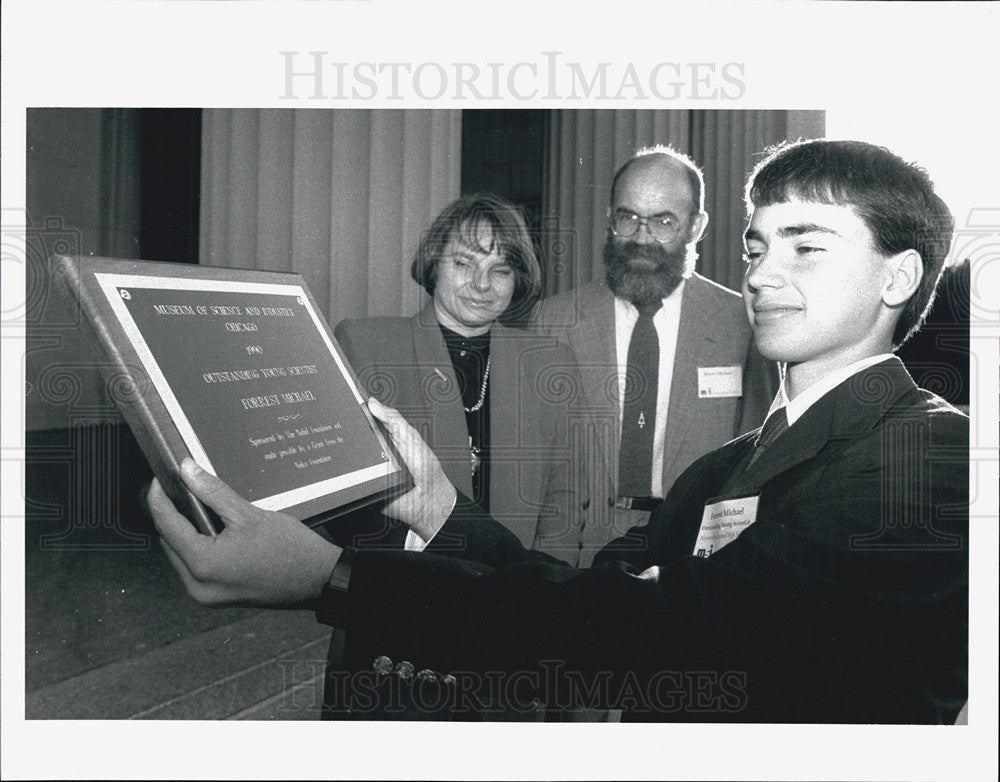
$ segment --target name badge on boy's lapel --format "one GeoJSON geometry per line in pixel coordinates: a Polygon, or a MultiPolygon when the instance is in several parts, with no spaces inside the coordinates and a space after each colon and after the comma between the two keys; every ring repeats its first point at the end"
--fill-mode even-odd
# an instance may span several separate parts
{"type": "Polygon", "coordinates": [[[706,504],[697,539],[692,554],[701,557],[709,557],[737,538],[741,532],[755,522],[756,518],[759,495],[721,500],[706,504]]]}
{"type": "Polygon", "coordinates": [[[729,398],[742,396],[742,366],[698,367],[698,398],[729,398]]]}

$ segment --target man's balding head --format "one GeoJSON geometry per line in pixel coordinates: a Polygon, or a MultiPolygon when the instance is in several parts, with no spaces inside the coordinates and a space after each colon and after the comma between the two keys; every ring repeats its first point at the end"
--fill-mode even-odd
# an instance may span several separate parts
{"type": "Polygon", "coordinates": [[[658,145],[641,149],[618,169],[612,181],[610,196],[611,209],[615,209],[615,198],[619,183],[623,176],[634,167],[644,168],[648,171],[658,169],[665,172],[682,172],[687,179],[688,187],[693,206],[693,211],[698,212],[704,211],[704,177],[700,168],[686,155],[664,145],[658,145]]]}

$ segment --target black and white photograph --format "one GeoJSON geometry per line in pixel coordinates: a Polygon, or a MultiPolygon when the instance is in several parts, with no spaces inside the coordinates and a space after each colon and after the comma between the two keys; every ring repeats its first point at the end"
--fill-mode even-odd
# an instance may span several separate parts
{"type": "Polygon", "coordinates": [[[417,7],[384,0],[15,5],[3,29],[3,747],[5,778],[372,778],[969,779],[996,776],[1000,191],[986,105],[998,63],[985,44],[997,23],[992,3],[725,3],[710,7],[646,4],[575,15],[520,3],[476,11],[445,1],[417,7]],[[41,7],[64,13],[33,48],[13,35],[42,22],[41,7]]]}

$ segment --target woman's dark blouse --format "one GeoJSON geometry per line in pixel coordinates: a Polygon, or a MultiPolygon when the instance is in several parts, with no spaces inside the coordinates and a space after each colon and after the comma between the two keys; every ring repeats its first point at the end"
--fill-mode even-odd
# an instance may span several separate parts
{"type": "Polygon", "coordinates": [[[478,403],[489,357],[490,337],[488,332],[481,336],[466,337],[444,327],[440,327],[460,387],[470,441],[470,471],[472,467],[472,449],[476,450],[478,465],[473,475],[474,500],[485,511],[489,512],[489,420],[490,394],[487,386],[483,405],[477,411],[468,412],[478,403]]]}

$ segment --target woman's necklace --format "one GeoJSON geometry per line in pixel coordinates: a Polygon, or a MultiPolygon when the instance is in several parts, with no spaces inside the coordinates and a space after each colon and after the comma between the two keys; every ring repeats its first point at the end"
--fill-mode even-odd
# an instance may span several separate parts
{"type": "Polygon", "coordinates": [[[466,413],[478,412],[482,407],[485,401],[486,394],[490,370],[490,363],[491,357],[488,357],[478,400],[472,407],[463,407],[466,413]]]}
{"type": "MultiPolygon", "coordinates": [[[[472,407],[463,407],[466,413],[478,412],[483,407],[485,400],[489,377],[491,357],[488,357],[478,400],[472,407]]],[[[470,434],[469,438],[471,474],[475,475],[481,462],[481,453],[480,448],[474,445],[472,436],[470,434]]]]}

